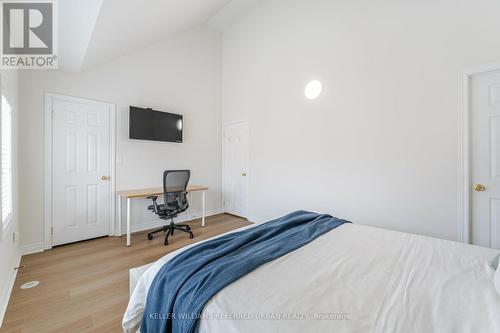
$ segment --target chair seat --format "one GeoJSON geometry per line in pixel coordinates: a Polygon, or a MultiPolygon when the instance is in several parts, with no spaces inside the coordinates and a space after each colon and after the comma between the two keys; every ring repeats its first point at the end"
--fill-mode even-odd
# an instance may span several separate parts
{"type": "MultiPolygon", "coordinates": [[[[157,207],[159,216],[160,215],[174,215],[178,213],[179,213],[179,211],[177,205],[171,205],[159,204],[157,207]]],[[[154,205],[149,205],[148,208],[148,210],[150,210],[154,211],[154,205]]]]}

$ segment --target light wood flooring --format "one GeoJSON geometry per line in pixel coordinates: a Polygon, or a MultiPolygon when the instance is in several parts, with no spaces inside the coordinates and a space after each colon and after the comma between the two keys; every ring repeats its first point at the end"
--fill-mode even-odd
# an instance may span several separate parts
{"type": "Polygon", "coordinates": [[[200,219],[190,222],[195,238],[190,240],[188,234],[177,232],[169,238],[169,246],[163,246],[163,238],[159,235],[152,241],[147,240],[147,231],[132,234],[133,245],[129,248],[125,247],[125,238],[108,237],[62,246],[40,253],[23,256],[21,264],[27,266],[19,270],[4,320],[0,332],[34,332],[38,333],[49,332],[121,332],[121,320],[129,299],[129,269],[153,262],[166,254],[189,244],[250,224],[244,219],[226,214],[207,217],[206,226],[202,229],[200,219]],[[19,289],[22,284],[32,280],[40,280],[40,286],[27,290],[19,289]]]}

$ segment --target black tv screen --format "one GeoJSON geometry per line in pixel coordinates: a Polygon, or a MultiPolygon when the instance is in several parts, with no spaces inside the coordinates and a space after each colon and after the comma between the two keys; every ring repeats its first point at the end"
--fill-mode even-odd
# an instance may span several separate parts
{"type": "Polygon", "coordinates": [[[183,119],[182,115],[175,114],[148,109],[130,106],[130,110],[129,133],[130,139],[171,142],[178,143],[182,143],[183,135],[182,137],[183,119]]]}

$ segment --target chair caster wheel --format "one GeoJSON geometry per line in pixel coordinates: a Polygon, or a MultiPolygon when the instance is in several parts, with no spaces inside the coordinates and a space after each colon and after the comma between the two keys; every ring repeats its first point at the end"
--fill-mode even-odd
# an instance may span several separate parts
{"type": "Polygon", "coordinates": [[[194,236],[191,232],[190,234],[190,237],[191,239],[195,237],[194,236]]]}
{"type": "Polygon", "coordinates": [[[152,240],[153,239],[153,235],[149,235],[148,233],[148,240],[152,240]]]}
{"type": "Polygon", "coordinates": [[[165,239],[164,246],[167,246],[168,245],[168,241],[166,240],[165,239]]]}

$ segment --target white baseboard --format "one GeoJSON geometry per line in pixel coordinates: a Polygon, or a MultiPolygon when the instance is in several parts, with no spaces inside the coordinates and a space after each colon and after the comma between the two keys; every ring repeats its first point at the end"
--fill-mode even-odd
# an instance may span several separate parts
{"type": "MultiPolygon", "coordinates": [[[[131,233],[136,232],[153,229],[154,228],[158,228],[166,224],[165,220],[156,219],[151,221],[139,223],[132,223],[131,228],[131,233]]],[[[195,213],[190,214],[182,215],[174,219],[174,223],[180,223],[189,221],[201,218],[202,214],[201,212],[195,213]]],[[[210,216],[224,213],[223,209],[215,209],[211,210],[207,210],[205,213],[205,218],[210,216]]],[[[121,230],[125,231],[126,227],[121,230]]]]}
{"type": "Polygon", "coordinates": [[[12,270],[4,289],[3,288],[2,293],[0,296],[0,328],[2,325],[5,313],[6,312],[11,293],[14,285],[17,274],[18,269],[13,269],[15,267],[19,267],[21,258],[20,254],[16,260],[16,263],[12,270]]]}
{"type": "Polygon", "coordinates": [[[33,244],[30,244],[22,246],[21,245],[19,249],[21,256],[30,254],[34,253],[43,252],[44,250],[44,244],[42,243],[37,243],[33,244]]]}

